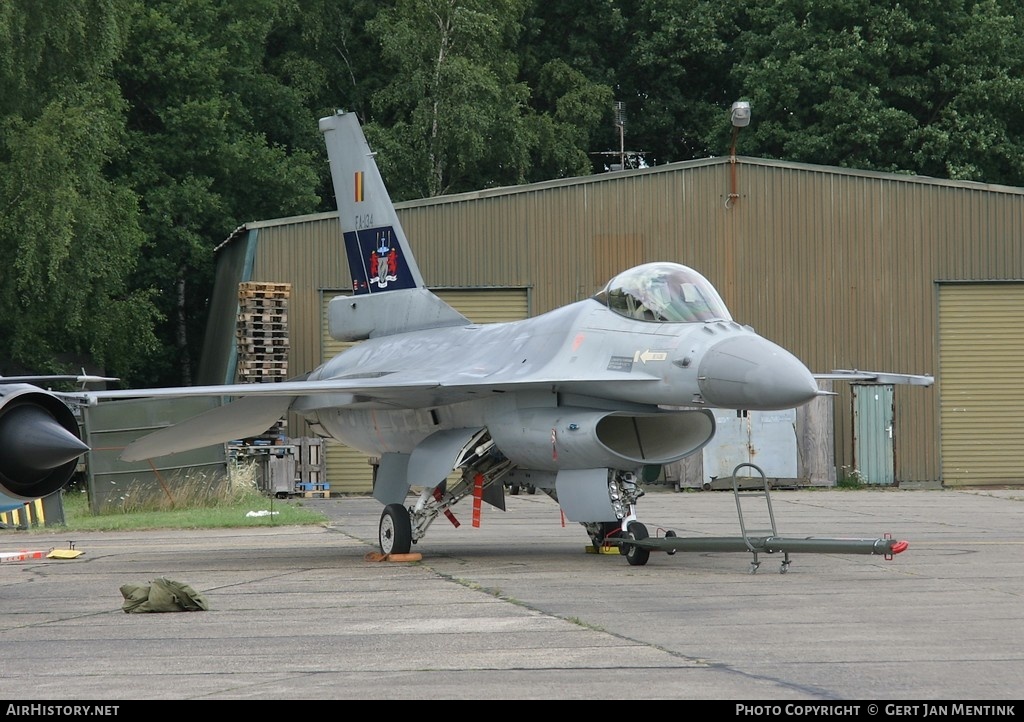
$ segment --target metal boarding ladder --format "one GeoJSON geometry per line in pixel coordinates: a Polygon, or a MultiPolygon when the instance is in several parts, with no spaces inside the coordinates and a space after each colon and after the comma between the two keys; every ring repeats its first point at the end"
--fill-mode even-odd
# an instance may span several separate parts
{"type": "MultiPolygon", "coordinates": [[[[771,542],[778,536],[770,494],[769,483],[763,470],[753,463],[745,462],[737,465],[732,472],[733,491],[743,540],[748,550],[752,553],[753,557],[751,564],[750,573],[755,574],[760,565],[758,553],[762,552],[772,553],[771,542]],[[765,499],[771,529],[747,530],[741,500],[750,497],[765,499]],[[746,467],[755,470],[762,478],[762,489],[753,491],[740,491],[738,477],[739,470],[746,467]]],[[[790,563],[789,552],[785,551],[783,560],[781,564],[780,573],[787,573],[790,563]]]]}

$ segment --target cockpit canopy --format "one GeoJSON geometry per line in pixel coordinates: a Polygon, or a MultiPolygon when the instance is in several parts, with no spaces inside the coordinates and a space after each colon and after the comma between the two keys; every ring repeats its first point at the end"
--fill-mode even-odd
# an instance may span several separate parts
{"type": "Polygon", "coordinates": [[[616,276],[593,298],[619,314],[633,319],[657,322],[690,323],[717,320],[733,320],[726,305],[710,282],[693,269],[675,263],[659,262],[637,266],[616,276]]]}

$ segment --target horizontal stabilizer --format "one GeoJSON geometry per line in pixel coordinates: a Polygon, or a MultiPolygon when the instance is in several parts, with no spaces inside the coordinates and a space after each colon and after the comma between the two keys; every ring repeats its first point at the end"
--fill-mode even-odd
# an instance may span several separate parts
{"type": "Polygon", "coordinates": [[[209,446],[235,439],[257,436],[268,431],[287,411],[294,397],[280,396],[249,396],[216,408],[174,425],[149,434],[129,444],[119,457],[126,461],[138,461],[209,446]]]}
{"type": "Polygon", "coordinates": [[[882,384],[902,384],[907,385],[932,386],[935,378],[931,375],[906,374],[883,372],[838,369],[826,374],[814,374],[814,379],[825,380],[865,381],[882,384]]]}
{"type": "Polygon", "coordinates": [[[470,324],[470,320],[425,288],[413,288],[383,294],[335,297],[329,304],[328,316],[329,334],[336,340],[351,341],[412,331],[451,326],[461,326],[470,324]]]}

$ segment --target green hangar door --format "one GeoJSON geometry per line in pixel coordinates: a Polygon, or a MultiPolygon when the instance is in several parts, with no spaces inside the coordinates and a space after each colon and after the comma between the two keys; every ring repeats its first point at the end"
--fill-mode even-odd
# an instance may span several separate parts
{"type": "MultiPolygon", "coordinates": [[[[528,293],[526,288],[512,288],[496,289],[481,289],[437,290],[433,291],[450,305],[475,323],[485,323],[520,320],[528,316],[528,293]]],[[[334,494],[369,494],[372,490],[372,462],[363,453],[328,439],[325,443],[326,477],[334,494]]],[[[327,331],[328,305],[333,297],[348,293],[324,291],[321,302],[322,344],[322,360],[326,361],[351,346],[353,342],[342,342],[332,339],[327,331]]]]}
{"type": "Polygon", "coordinates": [[[873,485],[892,486],[895,482],[894,413],[894,387],[889,384],[852,384],[854,416],[854,463],[863,483],[873,485]]]}
{"type": "Polygon", "coordinates": [[[1024,385],[1021,378],[1024,355],[1024,282],[1000,283],[948,283],[939,285],[939,372],[936,379],[940,392],[941,454],[943,483],[948,486],[1024,485],[1024,445],[1020,442],[1024,427],[1024,385]]]}

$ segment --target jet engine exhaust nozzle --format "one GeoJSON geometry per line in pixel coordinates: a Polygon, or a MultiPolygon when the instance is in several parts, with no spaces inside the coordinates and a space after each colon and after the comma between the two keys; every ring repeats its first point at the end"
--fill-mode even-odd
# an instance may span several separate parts
{"type": "Polygon", "coordinates": [[[59,398],[33,387],[13,387],[9,385],[0,390],[0,492],[15,499],[32,500],[43,497],[61,489],[71,477],[77,465],[77,459],[90,448],[79,438],[77,422],[72,412],[59,398]]]}

